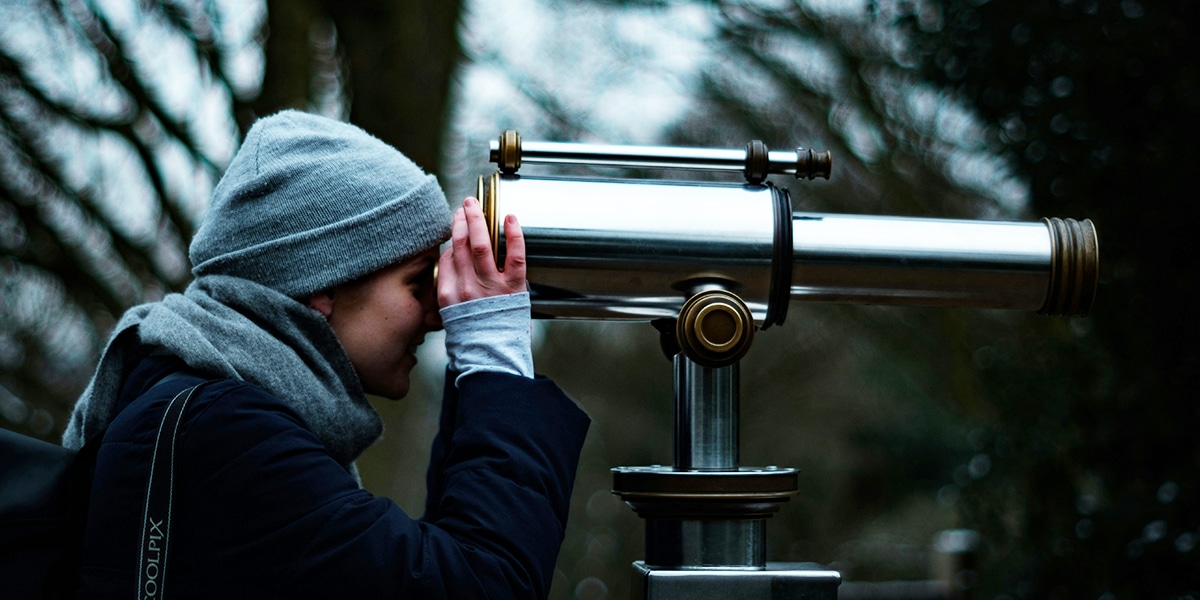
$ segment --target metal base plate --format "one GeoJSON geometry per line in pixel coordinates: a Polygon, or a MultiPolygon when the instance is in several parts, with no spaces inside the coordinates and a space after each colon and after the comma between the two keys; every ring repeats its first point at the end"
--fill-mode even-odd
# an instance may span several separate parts
{"type": "Polygon", "coordinates": [[[635,579],[631,597],[638,600],[728,600],[732,598],[751,600],[836,600],[841,577],[837,571],[788,569],[786,564],[768,563],[766,570],[677,570],[655,569],[638,560],[633,565],[635,579]]]}

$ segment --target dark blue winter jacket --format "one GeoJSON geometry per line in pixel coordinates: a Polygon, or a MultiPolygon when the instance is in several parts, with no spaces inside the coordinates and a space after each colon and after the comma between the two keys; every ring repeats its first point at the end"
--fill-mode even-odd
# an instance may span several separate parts
{"type": "MultiPolygon", "coordinates": [[[[208,384],[193,398],[180,422],[166,598],[533,598],[546,597],[566,524],[570,494],[588,419],[551,381],[483,372],[462,379],[459,390],[448,384],[428,475],[427,514],[417,521],[388,500],[361,490],[346,469],[333,459],[300,417],[280,400],[251,383],[226,379],[208,384]]],[[[118,410],[99,450],[77,598],[134,598],[147,475],[159,422],[170,398],[205,379],[189,375],[154,384],[183,365],[171,357],[145,358],[126,379],[118,410]]]]}

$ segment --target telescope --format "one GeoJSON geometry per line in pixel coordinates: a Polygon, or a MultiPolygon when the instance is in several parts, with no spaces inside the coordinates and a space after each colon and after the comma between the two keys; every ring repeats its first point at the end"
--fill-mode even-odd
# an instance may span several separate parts
{"type": "Polygon", "coordinates": [[[794,212],[789,192],[767,180],[776,174],[800,180],[831,177],[832,155],[810,149],[772,150],[756,139],[737,149],[632,146],[524,141],[511,129],[492,141],[488,152],[498,171],[479,179],[477,193],[488,223],[498,266],[505,262],[504,216],[517,215],[524,234],[533,317],[651,322],[659,332],[664,352],[673,359],[675,428],[673,465],[613,468],[613,492],[646,521],[645,559],[634,563],[636,598],[836,598],[841,575],[833,571],[799,569],[766,563],[765,522],[799,489],[796,469],[741,466],[738,457],[739,363],[752,344],[754,333],[784,323],[790,302],[814,302],[1015,309],[1060,316],[1087,314],[1095,298],[1099,259],[1096,229],[1090,220],[1046,218],[1036,222],[1007,222],[794,212]],[[742,174],[742,181],[725,182],[526,175],[517,172],[527,164],[711,171],[742,174]]]}

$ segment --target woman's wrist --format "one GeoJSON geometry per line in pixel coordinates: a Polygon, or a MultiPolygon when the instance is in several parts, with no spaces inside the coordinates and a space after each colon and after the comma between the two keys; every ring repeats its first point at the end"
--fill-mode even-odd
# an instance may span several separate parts
{"type": "Polygon", "coordinates": [[[451,370],[457,372],[456,384],[462,377],[478,372],[498,372],[527,377],[534,376],[532,356],[530,326],[530,301],[528,291],[475,299],[441,308],[440,312],[446,334],[446,345],[451,370]]]}

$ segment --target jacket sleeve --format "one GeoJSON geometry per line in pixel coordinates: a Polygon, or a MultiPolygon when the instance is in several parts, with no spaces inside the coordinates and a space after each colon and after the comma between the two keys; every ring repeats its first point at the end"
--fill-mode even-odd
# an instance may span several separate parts
{"type": "Polygon", "coordinates": [[[457,416],[458,390],[454,382],[458,374],[448,369],[446,370],[442,404],[438,425],[438,431],[432,443],[430,462],[426,474],[426,486],[427,492],[423,520],[432,522],[438,519],[441,499],[443,495],[445,471],[447,466],[446,461],[453,438],[457,416]]]}
{"type": "MultiPolygon", "coordinates": [[[[550,381],[496,373],[478,373],[462,379],[457,393],[447,395],[429,474],[429,508],[423,520],[412,519],[392,502],[360,489],[306,428],[264,420],[262,415],[223,416],[238,423],[233,428],[252,428],[259,441],[224,458],[208,457],[219,465],[204,484],[211,498],[208,520],[238,523],[213,544],[234,567],[231,592],[263,575],[277,592],[292,597],[536,598],[547,595],[565,528],[576,468],[589,421],[585,414],[550,381]]],[[[253,407],[239,401],[237,410],[253,412],[253,407]]],[[[222,436],[234,436],[226,423],[222,436]]],[[[191,431],[214,431],[202,425],[191,431]]]]}
{"type": "MultiPolygon", "coordinates": [[[[513,588],[517,597],[546,597],[563,537],[579,454],[589,424],[587,417],[550,380],[484,372],[459,379],[457,394],[448,379],[444,408],[430,472],[427,511],[424,521],[458,540],[464,540],[490,555],[487,570],[493,570],[513,588]]],[[[448,564],[456,563],[454,552],[438,558],[448,564]]]]}

